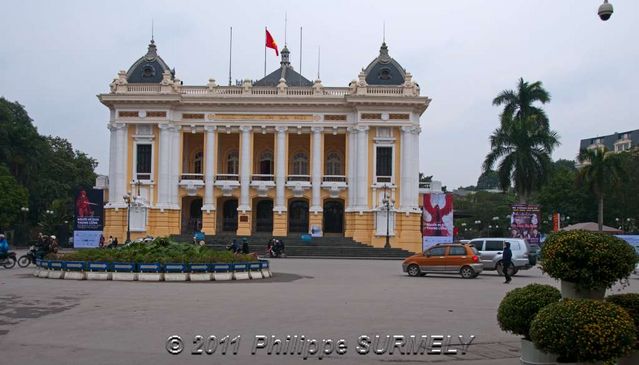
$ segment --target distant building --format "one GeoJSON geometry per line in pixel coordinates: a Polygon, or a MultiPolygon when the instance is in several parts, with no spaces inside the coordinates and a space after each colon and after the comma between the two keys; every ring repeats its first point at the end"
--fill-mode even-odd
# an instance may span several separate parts
{"type": "Polygon", "coordinates": [[[617,152],[621,152],[630,150],[639,146],[639,129],[620,133],[616,133],[604,136],[582,139],[580,143],[580,151],[586,149],[591,149],[605,147],[610,151],[617,152]]]}

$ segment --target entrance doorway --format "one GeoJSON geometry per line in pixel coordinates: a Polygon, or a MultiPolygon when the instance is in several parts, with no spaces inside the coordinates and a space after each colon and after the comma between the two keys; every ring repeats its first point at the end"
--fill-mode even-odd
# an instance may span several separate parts
{"type": "Polygon", "coordinates": [[[309,206],[307,200],[294,200],[289,203],[288,216],[288,221],[289,233],[307,233],[309,230],[309,206]]]}
{"type": "Polygon", "coordinates": [[[222,214],[222,231],[229,232],[233,232],[237,231],[238,223],[238,214],[237,210],[238,206],[238,199],[231,199],[224,201],[223,205],[222,214]]]}
{"type": "Polygon", "coordinates": [[[192,233],[201,229],[202,223],[202,212],[201,208],[203,203],[202,198],[198,197],[191,197],[187,196],[182,198],[182,233],[192,233]]]}
{"type": "Polygon", "coordinates": [[[256,210],[255,221],[255,232],[272,232],[273,228],[273,200],[261,200],[257,202],[255,210],[256,210]]]}
{"type": "Polygon", "coordinates": [[[324,202],[323,211],[323,229],[324,233],[336,233],[343,234],[344,230],[344,202],[341,200],[329,200],[324,202]]]}

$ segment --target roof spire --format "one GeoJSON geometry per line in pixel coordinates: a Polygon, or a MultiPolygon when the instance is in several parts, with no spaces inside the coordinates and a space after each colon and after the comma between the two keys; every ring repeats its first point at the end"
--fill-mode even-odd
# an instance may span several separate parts
{"type": "Polygon", "coordinates": [[[283,48],[280,53],[281,55],[281,66],[283,67],[287,67],[290,65],[290,61],[289,58],[290,52],[286,45],[283,48]]]}
{"type": "Polygon", "coordinates": [[[154,19],[152,19],[152,32],[151,43],[154,43],[154,19]]]}
{"type": "Polygon", "coordinates": [[[384,19],[383,26],[383,44],[385,44],[385,21],[384,19]]]}

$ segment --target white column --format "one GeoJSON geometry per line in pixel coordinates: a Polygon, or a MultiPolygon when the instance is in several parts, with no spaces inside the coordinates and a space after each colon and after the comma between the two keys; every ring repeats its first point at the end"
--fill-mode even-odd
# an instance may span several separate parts
{"type": "Polygon", "coordinates": [[[413,191],[411,184],[411,170],[419,167],[418,162],[416,166],[415,163],[416,159],[418,159],[418,155],[410,155],[412,140],[412,136],[409,131],[413,128],[409,126],[400,127],[401,132],[400,177],[400,210],[404,211],[409,209],[411,204],[410,197],[413,191]],[[411,161],[410,165],[408,161],[411,161]]]}
{"type": "Polygon", "coordinates": [[[118,129],[114,123],[109,123],[107,126],[110,132],[110,139],[109,162],[109,179],[108,183],[109,193],[109,206],[118,203],[117,196],[117,180],[116,176],[117,166],[117,153],[118,149],[117,140],[118,136],[117,131],[118,129]]]}
{"type": "Polygon", "coordinates": [[[172,133],[170,159],[170,181],[169,185],[170,189],[169,194],[171,207],[174,209],[179,209],[180,205],[178,200],[179,194],[179,182],[180,174],[179,165],[181,160],[182,152],[180,148],[181,130],[180,126],[171,127],[172,133]]]}
{"type": "Polygon", "coordinates": [[[204,203],[202,209],[208,211],[215,210],[214,193],[213,183],[214,181],[214,164],[216,160],[216,126],[205,126],[206,138],[205,170],[204,203]]]}
{"type": "Polygon", "coordinates": [[[169,197],[170,193],[170,162],[170,157],[172,138],[169,124],[159,124],[158,126],[160,131],[159,136],[158,156],[159,160],[158,167],[158,199],[157,203],[158,207],[162,209],[166,208],[170,205],[170,201],[169,197]]]}
{"type": "Polygon", "coordinates": [[[357,168],[357,129],[353,127],[349,127],[347,131],[348,131],[348,169],[347,173],[348,185],[348,205],[345,210],[349,211],[357,205],[356,195],[357,191],[357,180],[356,176],[357,168]]]}
{"type": "Polygon", "coordinates": [[[240,200],[238,210],[241,211],[250,211],[249,193],[250,187],[251,154],[251,126],[240,126],[241,134],[241,152],[239,157],[240,159],[240,200]]]}
{"type": "Polygon", "coordinates": [[[369,180],[368,175],[369,155],[368,150],[369,152],[368,133],[369,127],[365,126],[358,127],[357,157],[358,161],[357,168],[357,207],[360,209],[368,209],[369,205],[368,202],[369,180]]]}
{"type": "Polygon", "coordinates": [[[312,127],[312,173],[311,180],[312,184],[311,195],[312,197],[310,211],[313,212],[322,212],[321,197],[322,167],[322,137],[323,127],[312,127]]]}
{"type": "Polygon", "coordinates": [[[407,196],[408,202],[408,207],[417,212],[420,212],[418,198],[419,200],[419,135],[421,132],[421,128],[418,126],[412,128],[410,134],[409,134],[411,142],[407,151],[410,156],[414,156],[413,161],[415,168],[410,170],[409,179],[411,188],[407,196]]]}
{"type": "Polygon", "coordinates": [[[127,176],[126,172],[128,143],[127,145],[127,125],[122,123],[112,123],[110,127],[111,131],[110,151],[109,186],[110,205],[114,207],[124,207],[123,195],[127,193],[127,176]]]}
{"type": "Polygon", "coordinates": [[[276,199],[274,210],[278,212],[286,211],[285,197],[286,169],[286,158],[285,160],[287,146],[286,145],[286,139],[287,127],[276,127],[277,134],[276,143],[276,148],[277,152],[275,166],[276,199]]]}

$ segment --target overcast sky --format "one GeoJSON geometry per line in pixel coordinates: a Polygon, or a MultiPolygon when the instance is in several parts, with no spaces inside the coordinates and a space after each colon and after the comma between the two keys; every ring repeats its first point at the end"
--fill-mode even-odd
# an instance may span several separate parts
{"type": "MultiPolygon", "coordinates": [[[[432,103],[421,118],[420,170],[451,188],[475,184],[484,158],[489,150],[488,136],[498,125],[499,109],[490,103],[500,90],[514,88],[519,77],[529,81],[541,80],[553,99],[545,106],[553,128],[560,134],[562,143],[552,157],[574,159],[581,139],[639,128],[639,71],[639,0],[612,0],[616,12],[608,22],[601,22],[595,13],[602,0],[380,1],[89,1],[47,1],[3,0],[0,4],[0,95],[24,105],[41,133],[62,136],[99,161],[98,173],[108,173],[108,111],[95,96],[106,91],[119,70],[125,70],[147,51],[153,18],[158,52],[186,85],[204,85],[210,77],[227,84],[229,27],[233,26],[233,79],[256,79],[263,76],[264,26],[268,26],[279,45],[284,45],[284,13],[288,14],[288,44],[295,69],[299,68],[299,26],[303,26],[303,75],[313,80],[317,73],[317,47],[321,46],[321,78],[324,86],[345,86],[378,54],[384,21],[390,54],[412,74],[432,103]]],[[[279,60],[269,51],[268,72],[277,67],[279,60]]]]}

